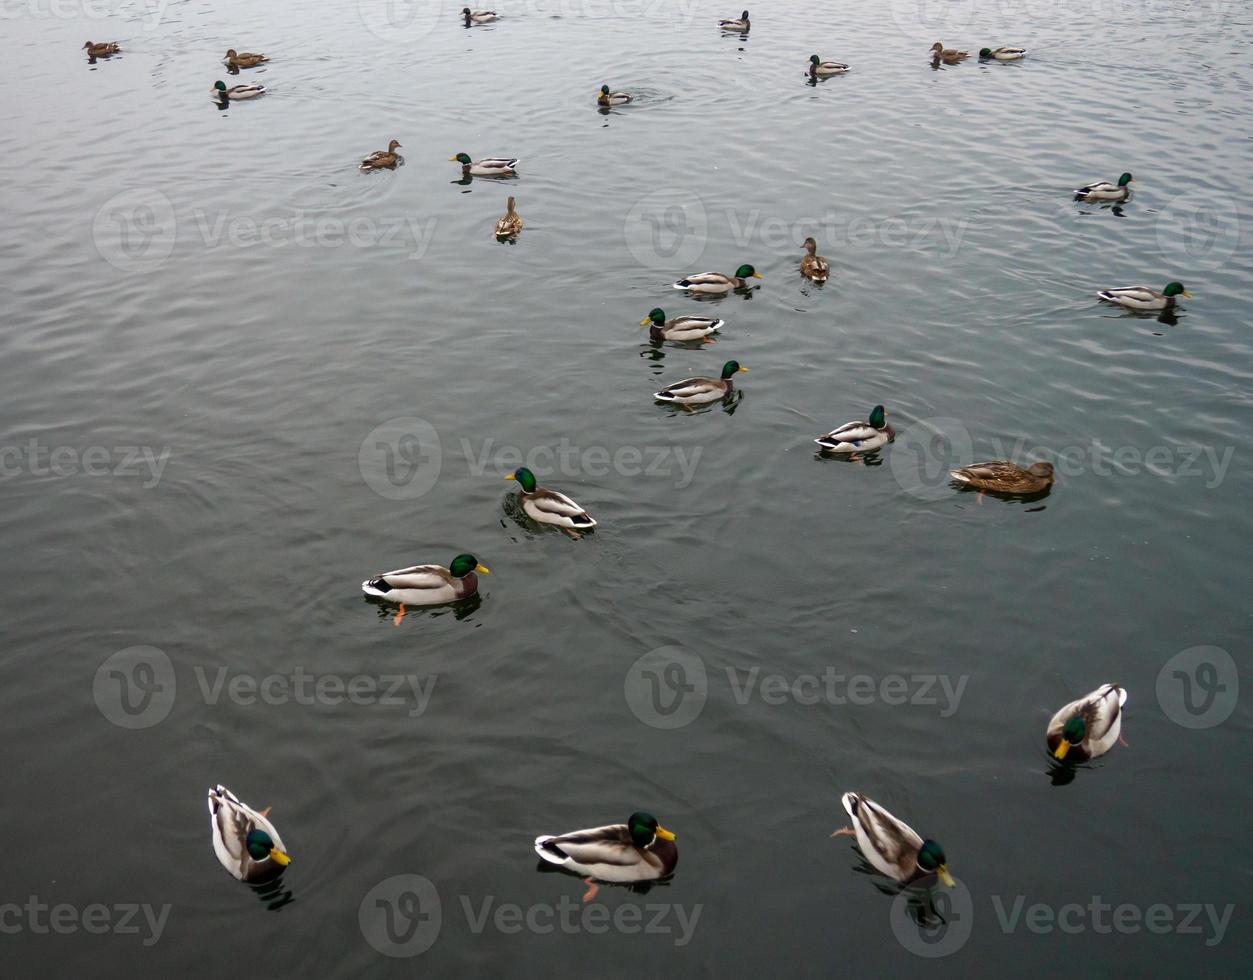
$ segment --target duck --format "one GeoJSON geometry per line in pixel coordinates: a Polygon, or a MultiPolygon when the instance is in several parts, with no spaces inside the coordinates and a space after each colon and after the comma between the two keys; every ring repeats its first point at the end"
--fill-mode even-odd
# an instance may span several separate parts
{"type": "Polygon", "coordinates": [[[982,491],[1006,494],[1031,495],[1043,492],[1055,483],[1052,464],[1040,461],[1025,469],[1008,460],[992,460],[976,463],[950,471],[950,475],[954,480],[982,491]]]}
{"type": "Polygon", "coordinates": [[[828,280],[830,272],[830,265],[827,259],[816,254],[817,244],[813,237],[808,237],[803,244],[806,253],[802,258],[800,264],[801,274],[817,283],[822,283],[828,280]]]}
{"type": "Polygon", "coordinates": [[[228,88],[224,82],[219,80],[215,84],[211,93],[223,101],[231,100],[235,101],[249,99],[263,95],[266,90],[264,86],[259,84],[244,84],[233,86],[228,88]]]}
{"type": "Polygon", "coordinates": [[[395,151],[402,146],[398,140],[391,139],[386,150],[376,151],[361,161],[359,167],[362,171],[386,168],[393,168],[398,164],[399,156],[395,151]]]}
{"type": "Polygon", "coordinates": [[[853,822],[853,826],[839,829],[831,836],[854,835],[863,856],[876,870],[902,884],[907,884],[935,874],[949,888],[956,884],[948,870],[945,852],[935,840],[923,838],[907,824],[861,793],[847,792],[842,795],[842,803],[853,822]]]}
{"type": "Polygon", "coordinates": [[[849,70],[849,65],[832,61],[821,61],[816,53],[809,58],[810,63],[807,70],[810,77],[825,77],[845,73],[849,70]]]}
{"type": "Polygon", "coordinates": [[[1008,61],[1019,60],[1026,56],[1027,49],[1019,47],[1001,47],[994,49],[985,47],[980,50],[979,57],[983,59],[992,59],[1000,61],[1008,61]]]}
{"type": "Polygon", "coordinates": [[[490,177],[503,177],[514,176],[516,172],[516,166],[519,162],[518,158],[485,158],[478,161],[472,161],[469,155],[463,152],[450,157],[449,161],[461,163],[463,175],[490,177]]]}
{"type": "Polygon", "coordinates": [[[1114,303],[1133,310],[1154,311],[1174,308],[1179,296],[1191,298],[1192,294],[1179,282],[1173,281],[1166,285],[1161,292],[1142,286],[1112,288],[1099,291],[1096,295],[1102,300],[1114,303]]]}
{"type": "Polygon", "coordinates": [[[506,480],[518,482],[520,489],[518,497],[525,515],[538,522],[556,526],[570,533],[572,537],[578,537],[577,531],[589,530],[597,526],[597,522],[580,506],[568,496],[560,492],[539,486],[532,471],[525,467],[519,467],[513,472],[505,476],[506,480]]]}
{"type": "Polygon", "coordinates": [[[734,389],[733,376],[737,373],[749,371],[735,360],[730,360],[724,364],[720,378],[698,377],[690,378],[670,385],[653,394],[656,400],[664,403],[681,405],[686,408],[697,405],[719,401],[731,394],[734,389]]]}
{"type": "Polygon", "coordinates": [[[673,283],[673,288],[684,290],[692,293],[715,295],[752,287],[748,279],[763,279],[751,264],[744,264],[739,267],[733,277],[719,273],[709,272],[691,275],[673,283]]]}
{"type": "Polygon", "coordinates": [[[850,421],[814,440],[821,447],[823,452],[845,453],[870,452],[878,449],[894,440],[896,433],[893,427],[886,422],[886,413],[883,405],[876,405],[870,413],[868,421],[850,421]]]}
{"type": "Polygon", "coordinates": [[[608,85],[602,85],[599,91],[597,101],[600,106],[605,106],[620,105],[628,103],[633,100],[633,96],[625,92],[611,92],[608,85]]]}
{"type": "Polygon", "coordinates": [[[515,236],[523,229],[523,221],[515,209],[515,199],[511,195],[507,199],[507,211],[495,224],[495,235],[502,238],[515,236]]]}
{"type": "Polygon", "coordinates": [[[560,835],[542,835],[534,839],[534,849],[541,859],[584,877],[588,890],[582,900],[588,903],[600,889],[597,882],[620,883],[639,883],[659,880],[674,872],[678,858],[675,834],[660,825],[655,817],[644,811],[635,811],[625,822],[580,830],[560,835]]]}
{"type": "Polygon", "coordinates": [[[447,568],[437,564],[419,565],[380,574],[362,583],[363,593],[401,605],[397,620],[403,617],[406,605],[425,606],[438,605],[458,601],[477,593],[478,583],[477,574],[486,574],[491,571],[470,554],[457,555],[447,568]]]}
{"type": "Polygon", "coordinates": [[[465,7],[461,12],[465,19],[465,26],[470,26],[474,24],[485,24],[493,22],[498,19],[497,13],[493,11],[471,11],[470,7],[465,7]]]}
{"type": "Polygon", "coordinates": [[[931,55],[934,60],[939,60],[948,63],[955,63],[968,57],[968,52],[949,48],[945,48],[941,42],[937,41],[930,50],[931,55]]]}
{"type": "Polygon", "coordinates": [[[1074,762],[1081,762],[1100,757],[1110,750],[1120,739],[1123,707],[1128,699],[1126,690],[1115,684],[1106,683],[1097,689],[1063,707],[1053,715],[1046,729],[1046,744],[1055,759],[1074,762]]]}
{"type": "Polygon", "coordinates": [[[254,67],[269,60],[268,56],[258,53],[247,52],[239,53],[234,49],[228,49],[224,61],[228,66],[236,68],[249,68],[254,67]]]}
{"type": "Polygon", "coordinates": [[[739,19],[725,19],[719,21],[719,26],[723,31],[730,32],[748,32],[751,27],[748,10],[743,10],[739,19]]]}
{"type": "Polygon", "coordinates": [[[98,43],[87,40],[83,46],[83,50],[87,50],[90,58],[107,57],[120,51],[120,47],[118,43],[114,42],[104,42],[98,43]]]}
{"type": "Polygon", "coordinates": [[[724,325],[723,319],[693,315],[683,315],[667,320],[664,311],[659,308],[655,308],[640,322],[640,326],[650,326],[650,339],[657,342],[664,341],[682,342],[701,341],[705,343],[713,343],[712,335],[724,325]]]}
{"type": "Polygon", "coordinates": [[[1105,181],[1096,181],[1076,189],[1074,193],[1076,199],[1090,202],[1107,201],[1119,202],[1128,200],[1131,192],[1129,184],[1135,182],[1134,178],[1130,172],[1125,172],[1119,178],[1116,184],[1105,181]]]}
{"type": "Polygon", "coordinates": [[[258,812],[244,803],[227,788],[219,784],[207,792],[214,852],[224,868],[238,880],[253,883],[266,882],[281,875],[291,860],[280,835],[268,817],[270,807],[258,812]]]}

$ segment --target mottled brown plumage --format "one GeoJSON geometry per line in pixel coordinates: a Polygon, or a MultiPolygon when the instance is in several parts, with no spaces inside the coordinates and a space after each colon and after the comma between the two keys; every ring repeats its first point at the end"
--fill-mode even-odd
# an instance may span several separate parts
{"type": "Polygon", "coordinates": [[[500,237],[512,237],[518,234],[523,228],[523,221],[515,209],[515,198],[511,195],[507,200],[507,213],[499,218],[495,226],[495,236],[500,237]]]}
{"type": "Polygon", "coordinates": [[[1045,491],[1055,482],[1052,464],[1045,462],[1037,462],[1025,469],[1008,460],[993,460],[973,464],[950,472],[953,479],[984,491],[1012,494],[1033,494],[1045,491]]]}

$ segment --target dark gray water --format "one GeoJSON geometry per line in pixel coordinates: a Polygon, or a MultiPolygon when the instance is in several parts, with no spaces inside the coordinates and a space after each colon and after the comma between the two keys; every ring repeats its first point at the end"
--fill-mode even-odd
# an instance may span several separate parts
{"type": "Polygon", "coordinates": [[[1245,4],[1175,0],[992,3],[828,2],[821,17],[784,3],[753,5],[749,40],[718,34],[731,5],[539,0],[500,5],[500,24],[465,31],[452,5],[120,1],[110,5],[3,4],[8,125],[0,132],[3,448],[4,773],[0,948],[4,975],[299,975],[698,976],[857,973],[1233,975],[1248,958],[1248,705],[1237,671],[1247,667],[1253,346],[1249,340],[1250,11],[1245,4]],[[533,837],[622,819],[640,807],[678,834],[677,875],[644,895],[606,886],[585,912],[578,879],[536,872],[533,837]],[[839,828],[848,789],[862,790],[944,845],[959,887],[935,901],[947,925],[919,930],[909,900],[881,893],[839,828]],[[295,859],[280,887],[255,897],[221,870],[211,850],[204,792],[219,781],[274,819],[295,859]],[[1123,747],[1066,778],[1051,778],[1042,735],[1051,711],[1107,680],[1128,688],[1123,747]],[[491,567],[475,604],[404,617],[359,594],[367,575],[465,551],[491,567]],[[524,460],[601,521],[579,542],[525,524],[501,475],[524,460]],[[945,469],[995,455],[1056,463],[1057,487],[1025,504],[957,492],[945,469]],[[812,438],[883,403],[899,439],[866,465],[814,458],[812,438]],[[736,402],[691,414],[653,405],[651,392],[734,358],[747,367],[736,402]],[[726,319],[716,345],[653,348],[638,321],[654,306],[726,319]],[[1098,288],[1175,280],[1195,294],[1172,317],[1136,316],[1096,302],[1098,288]],[[746,263],[764,274],[760,291],[700,304],[668,288],[682,274],[746,263]],[[935,39],[964,48],[1022,44],[1025,62],[931,68],[925,53],[935,39]],[[455,152],[522,157],[517,181],[456,183],[455,152]],[[1070,201],[1071,187],[1133,171],[1135,196],[1119,210],[1070,201]],[[215,79],[266,84],[264,98],[218,111],[208,94],[215,79]],[[821,289],[799,279],[800,241],[814,234],[834,273],[821,289]],[[393,173],[358,174],[357,160],[399,138],[405,163],[393,173]],[[232,79],[219,63],[227,47],[268,52],[270,64],[232,79]],[[850,74],[809,87],[802,72],[811,53],[853,64],[850,74]],[[515,245],[490,236],[509,193],[527,224],[515,245]],[[593,105],[602,82],[638,95],[606,116],[593,105]],[[88,66],[85,38],[121,41],[123,54],[88,66]]]}

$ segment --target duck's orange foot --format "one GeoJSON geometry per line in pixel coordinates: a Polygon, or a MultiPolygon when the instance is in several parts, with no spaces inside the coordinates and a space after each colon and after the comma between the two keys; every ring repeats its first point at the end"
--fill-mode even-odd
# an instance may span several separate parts
{"type": "Polygon", "coordinates": [[[584,884],[587,886],[587,890],[582,897],[582,902],[587,903],[593,900],[599,892],[599,885],[590,877],[584,880],[584,884]]]}
{"type": "Polygon", "coordinates": [[[831,837],[844,836],[842,835],[855,836],[855,830],[851,827],[843,827],[831,833],[831,837]]]}
{"type": "Polygon", "coordinates": [[[260,815],[267,818],[272,808],[273,807],[267,806],[263,810],[259,811],[260,815]]]}
{"type": "Polygon", "coordinates": [[[1124,746],[1129,748],[1129,744],[1120,733],[1119,740],[1120,745],[1124,746]]]}
{"type": "Polygon", "coordinates": [[[393,620],[393,625],[398,626],[400,625],[406,614],[405,604],[401,603],[397,612],[393,620]]]}

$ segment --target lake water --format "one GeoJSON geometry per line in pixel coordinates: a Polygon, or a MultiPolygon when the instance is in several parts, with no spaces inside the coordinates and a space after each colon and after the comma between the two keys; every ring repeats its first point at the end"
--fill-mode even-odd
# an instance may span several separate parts
{"type": "Polygon", "coordinates": [[[1247,824],[1248,666],[1253,278],[1248,260],[1251,9],[1237,2],[1134,1],[754,4],[748,40],[716,30],[739,6],[615,0],[504,0],[498,25],[465,30],[453,4],[175,2],[74,4],[4,3],[8,124],[0,134],[3,444],[4,771],[3,974],[202,976],[225,968],[267,975],[707,976],[939,970],[939,975],[1243,973],[1249,948],[1247,824]],[[642,894],[606,886],[585,912],[577,878],[537,872],[532,838],[622,819],[641,807],[677,833],[681,860],[672,882],[642,894]],[[918,929],[909,900],[881,893],[840,828],[842,791],[861,790],[943,844],[960,886],[935,902],[947,925],[918,929]],[[210,847],[204,793],[219,781],[272,816],[295,860],[279,886],[255,896],[224,873],[210,847]],[[1042,734],[1053,710],[1107,680],[1126,686],[1125,746],[1067,778],[1051,777],[1042,734]],[[368,575],[462,552],[490,566],[475,603],[405,616],[360,595],[368,575]],[[1044,499],[1014,502],[956,491],[947,466],[998,456],[1055,462],[1059,482],[1044,499]],[[501,476],[522,460],[601,521],[578,542],[524,523],[501,476]],[[868,464],[815,458],[813,438],[883,402],[899,437],[868,464]],[[690,413],[654,405],[651,392],[732,359],[746,366],[735,402],[690,413]],[[717,344],[653,347],[637,322],[653,307],[725,318],[717,344]],[[1173,316],[1137,316],[1097,302],[1096,289],[1175,279],[1194,294],[1173,316]],[[669,288],[684,273],[760,269],[760,290],[701,304],[669,288]],[[1024,62],[932,68],[925,54],[934,40],[963,48],[1023,44],[1024,62]],[[518,180],[457,183],[456,152],[521,157],[518,180]],[[1134,172],[1134,197],[1119,210],[1071,201],[1072,187],[1134,172]],[[265,83],[265,97],[220,111],[208,95],[215,80],[265,83]],[[834,272],[821,289],[799,278],[800,241],[813,234],[834,272]],[[403,144],[395,172],[359,174],[355,162],[395,138],[403,144]],[[803,74],[810,53],[851,63],[852,72],[811,87],[803,74]],[[267,52],[270,64],[232,78],[220,66],[226,48],[267,52]],[[527,226],[512,245],[490,235],[511,193],[527,226]],[[605,115],[593,103],[602,82],[638,98],[605,115]],[[120,41],[121,55],[88,65],[85,38],[120,41]]]}

